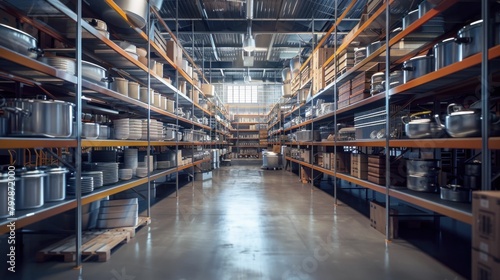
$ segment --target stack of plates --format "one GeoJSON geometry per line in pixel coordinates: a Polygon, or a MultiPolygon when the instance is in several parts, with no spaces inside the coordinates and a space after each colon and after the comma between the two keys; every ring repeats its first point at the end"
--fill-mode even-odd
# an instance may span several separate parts
{"type": "Polygon", "coordinates": [[[122,180],[129,180],[131,179],[133,174],[133,170],[131,169],[125,168],[127,169],[119,169],[118,171],[119,179],[122,180]]]}
{"type": "Polygon", "coordinates": [[[171,165],[170,161],[157,161],[157,168],[160,169],[167,169],[171,167],[171,165]]]}
{"type": "Polygon", "coordinates": [[[124,152],[124,168],[131,169],[132,169],[133,175],[135,175],[136,169],[138,166],[138,149],[125,149],[124,152]]]}
{"type": "Polygon", "coordinates": [[[128,139],[137,140],[141,139],[142,135],[142,120],[138,119],[130,119],[129,122],[129,135],[128,139]]]}
{"type": "MultiPolygon", "coordinates": [[[[163,123],[156,120],[150,120],[150,139],[153,141],[158,141],[163,139],[163,123]]],[[[148,122],[147,119],[143,119],[142,122],[142,133],[141,140],[147,140],[147,126],[148,122]]]]}
{"type": "Polygon", "coordinates": [[[136,172],[136,176],[139,177],[145,177],[149,174],[148,173],[147,167],[137,167],[136,172]]]}
{"type": "Polygon", "coordinates": [[[84,167],[86,170],[95,171],[102,171],[103,175],[103,185],[106,185],[115,183],[119,181],[118,170],[118,163],[104,162],[94,162],[96,163],[85,164],[84,167]]]}
{"type": "Polygon", "coordinates": [[[129,119],[128,118],[124,119],[114,120],[114,135],[115,139],[124,140],[128,139],[129,137],[130,130],[129,125],[129,119]]]}
{"type": "Polygon", "coordinates": [[[93,178],[93,182],[94,190],[103,186],[103,172],[101,171],[82,171],[82,177],[91,177],[93,178]]]}
{"type": "MultiPolygon", "coordinates": [[[[149,170],[150,172],[154,170],[154,158],[151,154],[149,157],[149,170]]],[[[144,163],[147,165],[144,167],[147,167],[148,158],[147,154],[145,157],[144,155],[144,163]]]]}
{"type": "MultiPolygon", "coordinates": [[[[81,177],[81,192],[82,194],[86,194],[90,193],[94,190],[94,186],[93,177],[81,177]]],[[[67,184],[66,193],[69,195],[75,195],[76,191],[76,178],[74,177],[70,177],[67,184]]]]}

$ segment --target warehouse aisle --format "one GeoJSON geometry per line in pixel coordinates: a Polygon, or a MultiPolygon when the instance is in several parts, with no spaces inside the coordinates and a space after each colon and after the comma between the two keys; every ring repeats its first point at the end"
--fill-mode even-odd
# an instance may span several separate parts
{"type": "Polygon", "coordinates": [[[370,227],[368,219],[346,206],[334,207],[332,197],[321,191],[299,183],[298,177],[287,171],[265,171],[256,166],[228,166],[215,171],[212,180],[190,184],[180,189],[180,195],[178,199],[173,195],[157,203],[152,210],[153,221],[150,226],[140,230],[134,239],[117,249],[106,263],[89,262],[84,264],[82,270],[70,270],[72,264],[53,262],[41,264],[23,264],[24,272],[15,274],[22,279],[107,279],[111,280],[156,279],[183,280],[197,279],[204,280],[249,279],[462,279],[457,274],[403,241],[394,241],[386,248],[383,235],[370,227]]]}

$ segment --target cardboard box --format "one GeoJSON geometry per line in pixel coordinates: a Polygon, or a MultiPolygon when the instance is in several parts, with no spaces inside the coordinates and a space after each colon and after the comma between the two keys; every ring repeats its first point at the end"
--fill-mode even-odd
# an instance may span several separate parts
{"type": "Polygon", "coordinates": [[[471,280],[496,280],[500,279],[500,260],[496,259],[489,255],[476,249],[472,249],[472,261],[471,280]]]}
{"type": "MultiPolygon", "coordinates": [[[[374,201],[370,201],[370,226],[376,229],[385,235],[386,231],[385,226],[386,228],[386,223],[385,212],[386,210],[385,205],[374,201]]],[[[389,219],[390,219],[389,236],[392,239],[398,238],[398,218],[395,216],[390,216],[389,219]]],[[[390,215],[396,215],[398,211],[394,209],[390,209],[390,215]]]]}
{"type": "Polygon", "coordinates": [[[477,191],[473,193],[472,209],[473,207],[472,243],[472,247],[490,255],[495,258],[500,259],[500,191],[477,191]]]}
{"type": "Polygon", "coordinates": [[[332,153],[330,156],[331,161],[330,166],[333,171],[335,166],[337,170],[337,172],[344,173],[345,173],[349,172],[351,164],[351,158],[349,153],[345,153],[337,152],[336,154],[332,153]],[[334,164],[336,160],[336,167],[334,164]]]}

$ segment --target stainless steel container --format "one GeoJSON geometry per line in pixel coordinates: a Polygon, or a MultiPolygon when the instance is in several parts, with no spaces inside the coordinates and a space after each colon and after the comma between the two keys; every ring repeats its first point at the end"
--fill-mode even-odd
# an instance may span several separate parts
{"type": "Polygon", "coordinates": [[[0,35],[2,39],[0,41],[0,45],[11,50],[34,59],[35,59],[42,53],[41,49],[37,49],[37,40],[32,36],[22,31],[9,26],[8,25],[0,24],[0,35]]]}
{"type": "Polygon", "coordinates": [[[459,45],[456,43],[454,38],[448,38],[439,43],[434,45],[435,67],[436,71],[441,68],[452,64],[461,60],[459,45]]]}
{"type": "Polygon", "coordinates": [[[74,104],[69,102],[37,99],[8,99],[3,110],[7,111],[10,121],[10,127],[11,131],[10,135],[15,136],[31,136],[54,137],[70,137],[72,134],[73,126],[72,124],[74,104]]]}
{"type": "Polygon", "coordinates": [[[100,66],[90,62],[84,61],[82,61],[82,75],[83,79],[84,79],[102,86],[107,88],[108,86],[108,81],[106,77],[107,75],[106,69],[100,66]]]}
{"type": "Polygon", "coordinates": [[[460,53],[460,60],[461,60],[477,53],[481,52],[482,46],[482,26],[483,20],[478,20],[464,27],[458,31],[457,36],[455,40],[459,45],[460,53]]]}
{"type": "Polygon", "coordinates": [[[128,96],[129,86],[129,81],[126,79],[119,77],[115,77],[114,80],[115,81],[111,83],[110,88],[115,91],[126,96],[128,96]]]}
{"type": "Polygon", "coordinates": [[[100,125],[96,123],[82,123],[82,132],[81,134],[82,138],[91,139],[96,139],[99,137],[100,129],[100,125]]]}
{"type": "Polygon", "coordinates": [[[49,167],[45,168],[41,168],[48,176],[43,177],[44,195],[44,202],[51,202],[64,200],[66,197],[66,174],[69,173],[68,169],[61,167],[54,167],[50,168],[49,167]]]}
{"type": "Polygon", "coordinates": [[[457,202],[469,202],[470,200],[470,189],[466,188],[461,187],[463,186],[457,185],[448,185],[440,187],[440,199],[445,200],[457,202]]]}
{"type": "Polygon", "coordinates": [[[402,70],[404,70],[404,83],[407,83],[409,81],[434,71],[435,65],[434,60],[434,56],[430,55],[431,56],[419,56],[412,58],[409,60],[404,62],[402,70]]]}
{"type": "Polygon", "coordinates": [[[439,171],[438,164],[439,160],[431,159],[411,159],[406,161],[407,165],[407,173],[410,175],[432,176],[435,176],[438,172],[439,171]]]}
{"type": "Polygon", "coordinates": [[[416,10],[410,11],[407,15],[403,17],[402,28],[405,29],[409,26],[419,18],[419,11],[417,8],[416,10]]]}
{"type": "Polygon", "coordinates": [[[377,50],[382,46],[382,42],[381,41],[377,41],[372,43],[366,47],[366,55],[367,57],[371,55],[371,54],[377,50]]]}
{"type": "Polygon", "coordinates": [[[16,170],[16,174],[19,178],[19,180],[16,184],[15,201],[17,210],[31,209],[36,208],[43,206],[44,202],[44,178],[48,175],[42,171],[38,170],[34,170],[28,171],[25,170],[21,171],[16,170]]]}
{"type": "Polygon", "coordinates": [[[437,189],[437,176],[427,176],[424,174],[415,174],[413,175],[408,175],[407,178],[407,188],[414,191],[425,192],[435,192],[437,189]]]}

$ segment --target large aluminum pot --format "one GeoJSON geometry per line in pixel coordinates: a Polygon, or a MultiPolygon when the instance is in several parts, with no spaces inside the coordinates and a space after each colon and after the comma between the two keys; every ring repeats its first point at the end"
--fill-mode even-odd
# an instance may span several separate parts
{"type": "Polygon", "coordinates": [[[163,1],[164,0],[151,0],[149,1],[151,5],[151,6],[157,10],[158,11],[160,11],[162,7],[163,1]]]}
{"type": "Polygon", "coordinates": [[[440,125],[433,121],[429,118],[417,118],[424,114],[430,114],[430,111],[424,111],[407,116],[403,116],[401,119],[405,126],[405,131],[406,135],[410,138],[438,138],[444,136],[444,129],[440,125]]]}
{"type": "Polygon", "coordinates": [[[42,50],[37,47],[37,40],[32,36],[22,31],[0,23],[0,35],[2,39],[0,41],[0,45],[9,49],[16,52],[29,57],[35,59],[42,54],[42,50]]]}
{"type": "Polygon", "coordinates": [[[9,209],[9,203],[10,201],[11,207],[15,208],[15,203],[18,203],[14,200],[14,197],[10,198],[12,193],[13,193],[13,189],[17,183],[19,179],[18,177],[15,177],[15,170],[13,170],[10,175],[8,172],[0,173],[0,202],[1,200],[0,207],[0,218],[5,218],[10,216],[9,209]]]}
{"type": "MultiPolygon", "coordinates": [[[[435,119],[437,123],[441,125],[451,137],[477,137],[481,136],[481,129],[482,115],[481,110],[472,110],[470,109],[466,110],[460,105],[459,105],[453,103],[448,105],[447,113],[444,126],[441,122],[439,115],[435,115],[435,119]]],[[[499,118],[492,114],[491,119],[490,128],[491,126],[490,132],[491,136],[499,135],[500,131],[500,118],[499,118]]]]}
{"type": "Polygon", "coordinates": [[[19,210],[37,208],[43,206],[44,202],[44,178],[48,175],[42,171],[38,170],[28,170],[16,171],[16,176],[18,176],[19,180],[16,184],[15,200],[16,204],[16,210],[19,210]]]}
{"type": "Polygon", "coordinates": [[[108,86],[108,79],[106,78],[107,74],[106,69],[100,66],[90,62],[84,61],[82,61],[82,77],[87,80],[107,88],[108,86]]]}
{"type": "Polygon", "coordinates": [[[433,49],[435,58],[435,69],[437,70],[441,68],[452,64],[461,60],[459,49],[459,45],[454,42],[456,40],[453,38],[448,38],[439,43],[435,44],[433,49]]]}
{"type": "Polygon", "coordinates": [[[284,83],[282,86],[282,96],[285,98],[291,97],[292,95],[291,84],[289,83],[284,83]]]}
{"type": "Polygon", "coordinates": [[[409,60],[404,62],[402,70],[404,70],[404,83],[432,72],[434,71],[435,64],[434,63],[434,56],[430,55],[428,56],[420,56],[414,57],[409,60]]]}
{"type": "Polygon", "coordinates": [[[411,11],[405,16],[403,18],[402,24],[402,28],[405,29],[409,26],[419,18],[419,10],[417,9],[412,11],[411,11]]]}
{"type": "MultiPolygon", "coordinates": [[[[149,5],[147,0],[115,0],[115,2],[125,13],[130,21],[135,25],[140,28],[142,28],[146,25],[149,5]]],[[[106,18],[107,21],[119,27],[126,28],[130,28],[123,19],[115,10],[108,6],[103,13],[103,18],[106,18]]],[[[96,2],[100,2],[103,0],[92,0],[91,3],[99,4],[96,2]]]]}
{"type": "Polygon", "coordinates": [[[440,199],[445,200],[457,202],[469,202],[470,200],[470,189],[466,188],[461,187],[463,186],[457,185],[448,185],[440,187],[441,192],[440,193],[440,199]]]}
{"type": "Polygon", "coordinates": [[[419,174],[423,176],[435,176],[438,172],[439,171],[438,164],[439,160],[431,159],[410,159],[406,161],[407,167],[407,173],[410,175],[417,175],[419,174]]]}
{"type": "Polygon", "coordinates": [[[64,200],[66,197],[66,174],[69,173],[68,169],[61,167],[46,167],[41,169],[48,175],[43,178],[44,184],[43,182],[44,188],[44,202],[51,202],[64,200]]]}
{"type": "Polygon", "coordinates": [[[381,42],[383,41],[375,41],[366,47],[366,57],[370,56],[370,55],[381,47],[383,43],[381,42]]]}
{"type": "Polygon", "coordinates": [[[10,136],[31,136],[54,137],[71,137],[73,126],[72,124],[74,104],[67,102],[55,100],[29,99],[8,99],[3,110],[7,111],[10,121],[10,136]]]}
{"type": "Polygon", "coordinates": [[[425,192],[435,192],[437,189],[437,176],[427,176],[424,174],[415,174],[413,175],[408,175],[407,178],[407,188],[414,191],[425,192]]]}
{"type": "Polygon", "coordinates": [[[474,54],[481,52],[482,46],[482,26],[483,20],[478,20],[460,29],[457,34],[457,39],[456,37],[455,42],[459,44],[460,54],[460,60],[468,57],[474,54]]]}

